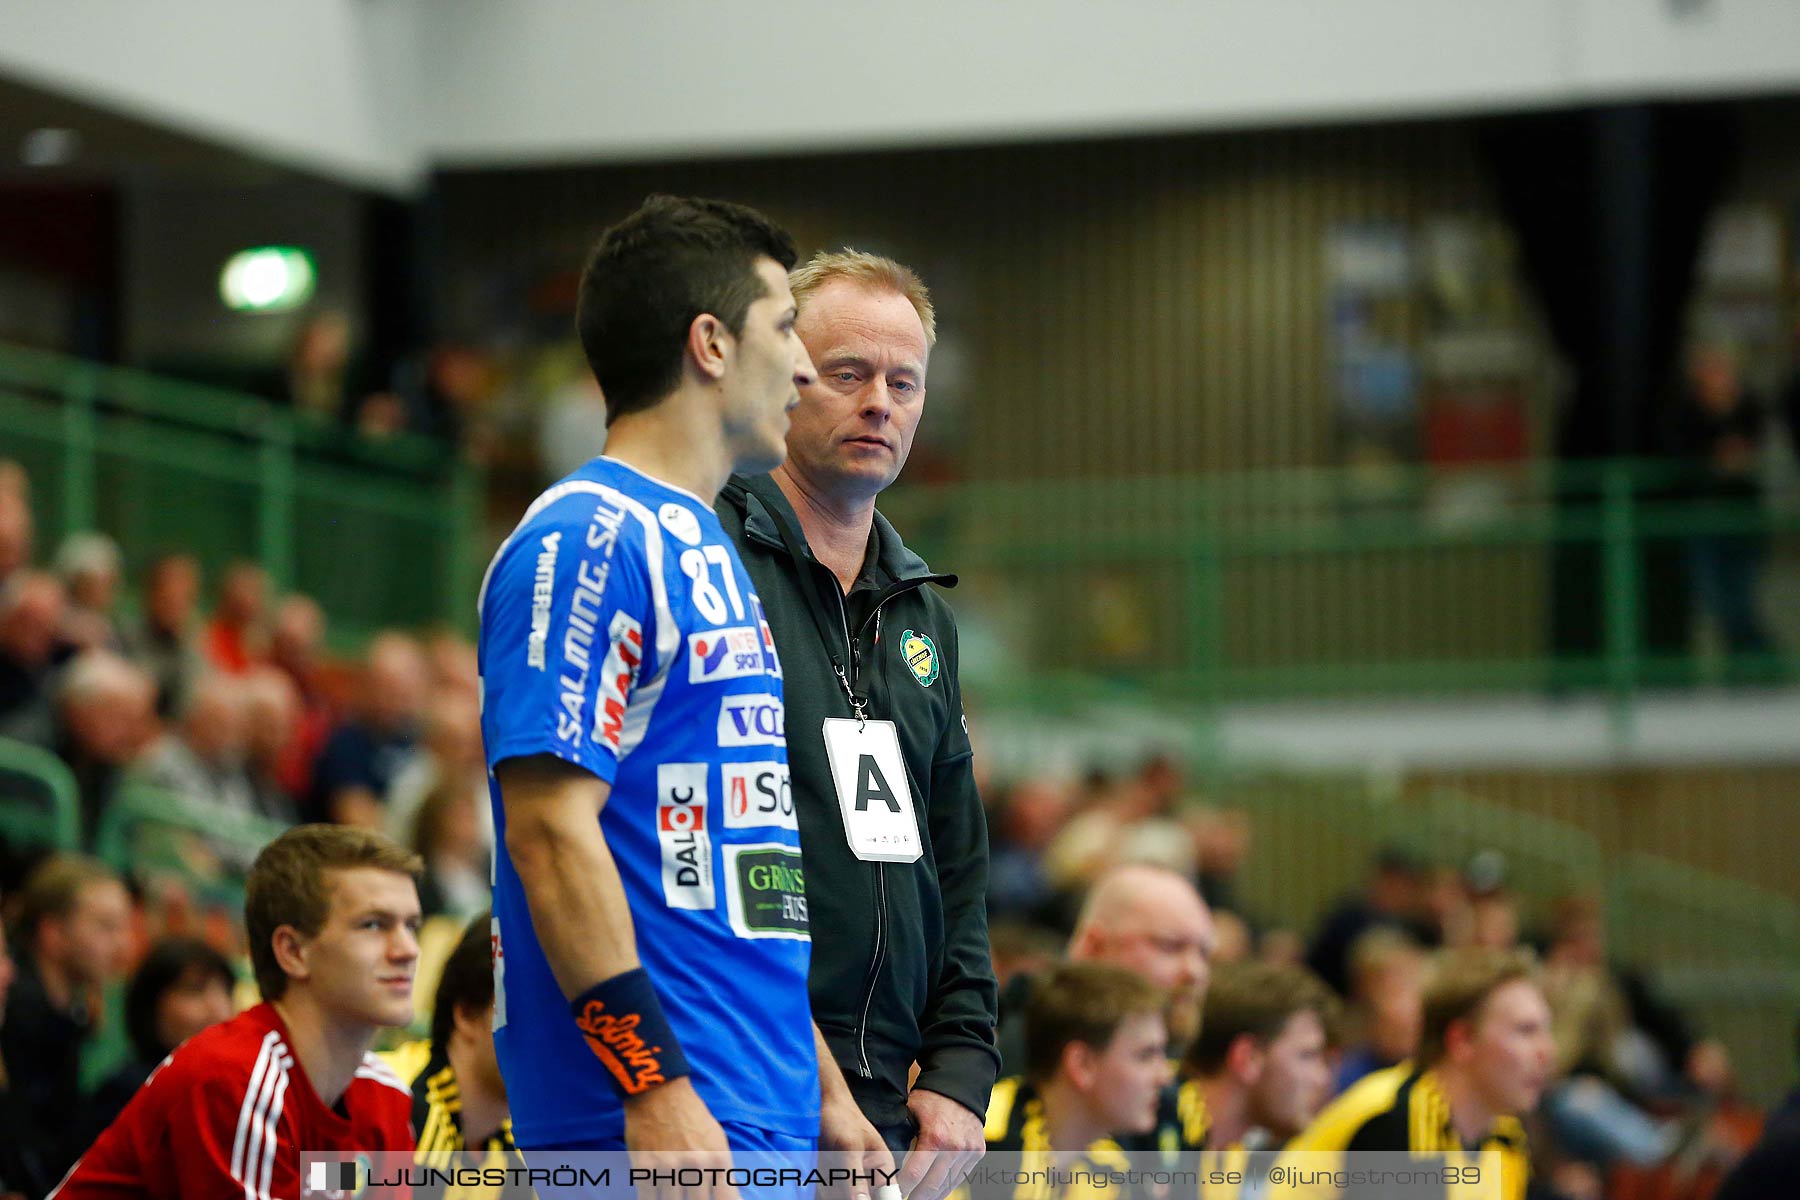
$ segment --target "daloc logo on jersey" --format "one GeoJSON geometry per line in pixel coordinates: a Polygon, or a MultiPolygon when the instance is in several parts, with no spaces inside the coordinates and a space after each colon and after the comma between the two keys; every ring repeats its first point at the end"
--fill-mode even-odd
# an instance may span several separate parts
{"type": "Polygon", "coordinates": [[[900,652],[915,679],[923,686],[928,687],[935,682],[939,675],[939,663],[937,649],[928,635],[916,632],[909,628],[904,631],[899,643],[900,652]]]}
{"type": "Polygon", "coordinates": [[[689,635],[689,683],[698,684],[762,674],[765,668],[763,649],[758,631],[750,627],[733,627],[689,635]]]}
{"type": "Polygon", "coordinates": [[[717,727],[717,744],[721,747],[736,747],[758,745],[785,746],[785,721],[782,700],[767,694],[745,694],[723,697],[717,727]]]}
{"type": "Polygon", "coordinates": [[[658,796],[657,813],[663,888],[669,908],[691,910],[710,910],[716,905],[710,839],[707,829],[707,765],[703,763],[661,763],[657,770],[658,796]]]}

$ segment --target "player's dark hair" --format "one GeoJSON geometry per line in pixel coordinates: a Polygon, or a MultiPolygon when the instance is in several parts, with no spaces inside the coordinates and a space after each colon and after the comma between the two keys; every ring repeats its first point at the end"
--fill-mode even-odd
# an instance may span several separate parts
{"type": "Polygon", "coordinates": [[[576,323],[579,340],[605,398],[608,424],[625,414],[649,408],[675,389],[680,380],[684,347],[693,320],[705,313],[716,317],[735,335],[741,335],[749,306],[767,292],[754,267],[760,258],[773,259],[786,271],[798,258],[791,236],[759,212],[727,201],[651,195],[636,212],[604,231],[596,245],[581,277],[576,323]]]}
{"type": "Polygon", "coordinates": [[[492,950],[491,912],[483,911],[472,919],[446,961],[435,996],[430,1038],[434,1053],[446,1050],[454,1030],[457,1008],[480,1011],[492,1004],[495,997],[492,950]]]}
{"type": "Polygon", "coordinates": [[[1033,983],[1025,1014],[1025,1076],[1040,1087],[1058,1073],[1067,1046],[1077,1041],[1103,1053],[1127,1018],[1143,1013],[1163,1013],[1168,994],[1134,972],[1113,965],[1090,962],[1062,963],[1033,983]]]}
{"type": "Polygon", "coordinates": [[[1232,1045],[1241,1037],[1248,1036],[1265,1044],[1278,1038],[1296,1016],[1311,1011],[1324,1026],[1328,1039],[1334,1039],[1340,1005],[1329,988],[1312,973],[1301,967],[1248,962],[1223,966],[1212,979],[1203,1004],[1200,1031],[1184,1057],[1183,1068],[1189,1075],[1210,1076],[1222,1071],[1232,1045]]]}

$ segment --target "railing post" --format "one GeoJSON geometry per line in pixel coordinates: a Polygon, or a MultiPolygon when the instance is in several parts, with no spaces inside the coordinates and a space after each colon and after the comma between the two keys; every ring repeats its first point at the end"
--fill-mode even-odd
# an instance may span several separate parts
{"type": "Polygon", "coordinates": [[[260,434],[261,484],[258,500],[258,556],[273,588],[280,592],[291,589],[295,582],[295,524],[296,456],[292,423],[277,414],[261,422],[260,434]]]}
{"type": "Polygon", "coordinates": [[[63,408],[65,437],[62,500],[62,527],[58,532],[59,539],[73,533],[94,528],[96,519],[96,404],[99,374],[92,366],[85,365],[73,372],[63,408]]]}
{"type": "Polygon", "coordinates": [[[1223,748],[1218,741],[1225,697],[1225,650],[1220,549],[1216,517],[1217,506],[1210,481],[1205,481],[1195,500],[1193,536],[1187,557],[1186,584],[1188,603],[1186,662],[1193,681],[1193,693],[1202,710],[1201,727],[1196,730],[1197,757],[1215,767],[1222,764],[1223,748]]]}
{"type": "Polygon", "coordinates": [[[1642,604],[1632,462],[1616,459],[1605,464],[1602,488],[1602,525],[1604,577],[1604,640],[1614,739],[1622,749],[1632,736],[1635,694],[1640,674],[1642,604]]]}

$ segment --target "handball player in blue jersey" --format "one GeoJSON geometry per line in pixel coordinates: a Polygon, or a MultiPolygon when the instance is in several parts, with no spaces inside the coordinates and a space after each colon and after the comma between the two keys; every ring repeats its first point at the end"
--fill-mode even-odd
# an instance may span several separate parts
{"type": "Polygon", "coordinates": [[[482,587],[480,652],[484,736],[498,844],[495,865],[496,1046],[522,1150],[631,1150],[635,1165],[675,1165],[690,1151],[810,1152],[821,1136],[835,1150],[875,1135],[843,1112],[849,1096],[811,1021],[806,987],[811,945],[799,840],[787,775],[781,666],[752,583],[711,505],[731,472],[765,472],[783,460],[789,411],[815,372],[798,337],[786,271],[796,258],[789,236],[753,210],[721,202],[657,196],[602,236],[582,277],[577,328],[609,409],[607,451],[542,493],[494,558],[482,587]]]}

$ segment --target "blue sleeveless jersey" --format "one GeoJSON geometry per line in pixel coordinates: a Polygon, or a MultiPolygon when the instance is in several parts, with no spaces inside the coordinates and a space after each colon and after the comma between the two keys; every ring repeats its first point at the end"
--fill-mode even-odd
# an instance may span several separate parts
{"type": "Polygon", "coordinates": [[[536,938],[521,884],[504,848],[505,806],[493,767],[509,758],[551,753],[612,785],[599,822],[625,888],[638,951],[690,1065],[692,1083],[716,1119],[809,1138],[818,1134],[819,1087],[807,986],[810,946],[799,838],[787,768],[781,671],[767,622],[739,556],[707,503],[604,456],[594,459],[540,496],[490,565],[481,598],[482,721],[495,830],[496,1044],[518,1141],[525,1146],[622,1135],[622,1110],[603,1067],[577,1028],[536,938]]]}

